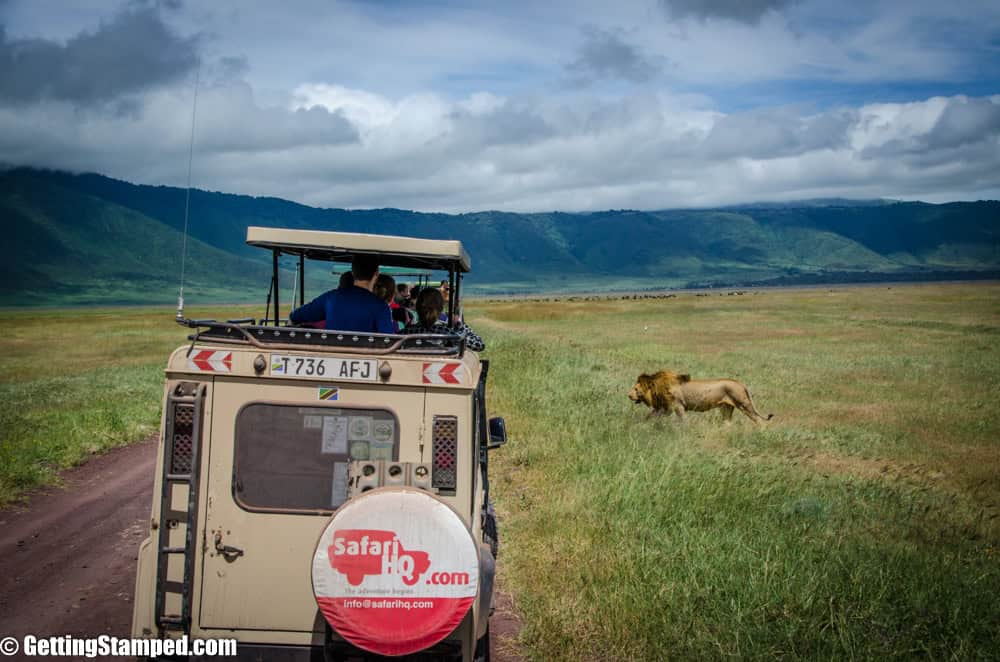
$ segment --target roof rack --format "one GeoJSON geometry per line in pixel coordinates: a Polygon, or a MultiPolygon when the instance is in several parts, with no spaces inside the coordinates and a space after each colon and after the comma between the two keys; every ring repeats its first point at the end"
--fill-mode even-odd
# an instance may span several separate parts
{"type": "Polygon", "coordinates": [[[295,350],[305,349],[374,355],[405,354],[463,357],[465,349],[465,338],[454,334],[415,334],[407,335],[343,332],[334,330],[235,324],[210,320],[188,320],[186,325],[199,330],[189,336],[192,346],[200,340],[216,343],[249,345],[268,350],[280,349],[295,350]]]}

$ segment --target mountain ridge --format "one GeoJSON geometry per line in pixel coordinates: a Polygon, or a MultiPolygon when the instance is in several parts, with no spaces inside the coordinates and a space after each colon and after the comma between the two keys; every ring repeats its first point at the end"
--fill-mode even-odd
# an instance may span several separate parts
{"type": "MultiPolygon", "coordinates": [[[[870,280],[881,273],[888,279],[990,274],[1000,270],[1000,201],[986,201],[937,204],[878,200],[849,201],[828,199],[788,203],[737,205],[708,209],[608,210],[583,213],[543,212],[527,214],[487,211],[452,214],[420,212],[391,208],[356,210],[311,207],[279,198],[250,196],[191,189],[187,291],[206,300],[260,300],[267,292],[271,255],[245,244],[247,225],[393,234],[461,240],[473,259],[469,288],[481,294],[551,290],[603,291],[796,281],[822,282],[825,273],[833,280],[870,280]]],[[[14,168],[0,173],[0,216],[10,231],[13,250],[0,268],[0,305],[21,305],[26,297],[38,303],[168,303],[179,282],[185,189],[134,184],[94,174],[14,168]]],[[[307,269],[308,294],[330,286],[330,274],[307,269]]]]}

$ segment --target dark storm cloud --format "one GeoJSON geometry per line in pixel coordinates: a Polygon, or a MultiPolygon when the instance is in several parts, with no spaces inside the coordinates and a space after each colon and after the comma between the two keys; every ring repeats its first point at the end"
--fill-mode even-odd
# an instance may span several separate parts
{"type": "Polygon", "coordinates": [[[196,38],[186,38],[176,35],[162,20],[156,7],[140,7],[127,9],[92,32],[82,32],[64,43],[41,39],[10,39],[0,25],[0,97],[10,103],[32,103],[44,100],[60,100],[83,104],[98,103],[178,79],[193,70],[199,60],[196,50],[196,38]]]}
{"type": "Polygon", "coordinates": [[[756,23],[769,11],[779,11],[795,3],[798,0],[660,0],[671,15],[679,18],[692,17],[702,20],[717,18],[727,19],[751,24],[756,23]]]}
{"type": "Polygon", "coordinates": [[[804,117],[789,109],[773,109],[729,115],[720,119],[715,123],[703,144],[704,155],[716,158],[743,157],[766,159],[799,154],[815,150],[840,148],[847,144],[847,132],[856,120],[856,114],[849,111],[832,111],[813,117],[804,117]]]}
{"type": "Polygon", "coordinates": [[[955,97],[949,99],[929,130],[920,133],[903,135],[863,150],[862,157],[870,159],[901,157],[923,159],[925,166],[960,158],[962,153],[984,149],[992,151],[995,161],[997,142],[1000,137],[1000,101],[987,97],[974,98],[955,97]]]}
{"type": "MultiPolygon", "coordinates": [[[[255,100],[251,87],[243,81],[231,81],[220,85],[202,88],[199,95],[196,139],[199,147],[207,152],[231,153],[236,152],[253,153],[353,143],[358,141],[357,129],[338,112],[332,112],[319,106],[291,111],[283,108],[260,106],[255,100]]],[[[160,113],[159,109],[149,108],[148,113],[160,113]]]]}
{"type": "Polygon", "coordinates": [[[534,108],[508,102],[497,108],[483,114],[477,114],[462,110],[452,112],[450,116],[455,123],[456,131],[461,138],[483,146],[529,144],[553,137],[558,132],[534,108]]]}
{"type": "Polygon", "coordinates": [[[567,65],[567,69],[581,84],[601,79],[622,79],[637,83],[644,82],[659,74],[660,68],[654,61],[642,54],[638,48],[626,42],[621,31],[609,31],[591,27],[583,30],[584,40],[576,60],[567,65]]]}
{"type": "Polygon", "coordinates": [[[932,129],[927,136],[927,147],[938,149],[941,148],[956,147],[972,143],[989,144],[988,140],[1000,133],[1000,104],[986,98],[959,98],[951,99],[932,129]]]}

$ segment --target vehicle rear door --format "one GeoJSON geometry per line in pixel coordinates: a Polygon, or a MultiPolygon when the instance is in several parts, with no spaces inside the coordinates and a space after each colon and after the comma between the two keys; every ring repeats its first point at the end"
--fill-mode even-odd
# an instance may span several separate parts
{"type": "Polygon", "coordinates": [[[216,383],[209,464],[208,497],[199,621],[201,629],[245,629],[295,632],[324,630],[311,589],[311,564],[316,542],[331,512],[346,499],[348,464],[351,459],[399,459],[400,440],[419,436],[425,397],[423,388],[353,383],[323,383],[286,380],[235,380],[216,383]]]}

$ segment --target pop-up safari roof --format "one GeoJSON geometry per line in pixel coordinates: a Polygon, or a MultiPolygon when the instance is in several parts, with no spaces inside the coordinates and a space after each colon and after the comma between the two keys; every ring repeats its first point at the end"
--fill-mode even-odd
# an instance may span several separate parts
{"type": "Polygon", "coordinates": [[[465,273],[470,271],[471,263],[459,240],[436,240],[394,236],[339,232],[269,228],[250,226],[247,230],[247,244],[309,259],[351,263],[352,255],[365,254],[377,256],[380,265],[427,269],[465,273]]]}

